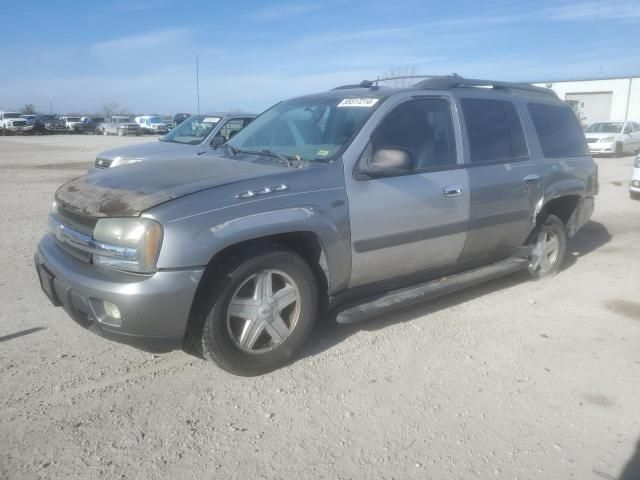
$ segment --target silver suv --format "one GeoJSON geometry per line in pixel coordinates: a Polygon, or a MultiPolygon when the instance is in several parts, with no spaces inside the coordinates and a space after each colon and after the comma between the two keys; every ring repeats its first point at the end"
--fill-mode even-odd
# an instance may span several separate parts
{"type": "Polygon", "coordinates": [[[426,78],[411,88],[385,88],[369,82],[281,102],[259,116],[218,150],[184,161],[145,162],[94,172],[65,184],[57,191],[48,233],[40,242],[35,261],[42,287],[54,305],[62,305],[72,318],[109,338],[147,348],[166,349],[189,346],[230,372],[249,376],[269,371],[293,359],[303,346],[318,317],[332,311],[338,322],[349,323],[523,269],[538,278],[554,275],[561,267],[569,239],[591,216],[598,188],[597,171],[578,123],[570,108],[551,91],[522,84],[470,80],[457,76],[426,78]]]}

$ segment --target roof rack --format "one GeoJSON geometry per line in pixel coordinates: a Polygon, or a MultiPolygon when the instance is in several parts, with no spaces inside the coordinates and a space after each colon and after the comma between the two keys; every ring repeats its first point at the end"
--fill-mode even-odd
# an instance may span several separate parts
{"type": "Polygon", "coordinates": [[[528,91],[551,96],[557,99],[557,95],[553,90],[524,83],[508,82],[465,78],[454,73],[453,75],[416,75],[379,78],[373,81],[364,80],[359,85],[346,85],[335,88],[335,90],[354,88],[368,88],[377,87],[379,82],[404,79],[424,79],[413,85],[414,88],[447,90],[459,87],[490,87],[494,89],[502,89],[528,91]]]}

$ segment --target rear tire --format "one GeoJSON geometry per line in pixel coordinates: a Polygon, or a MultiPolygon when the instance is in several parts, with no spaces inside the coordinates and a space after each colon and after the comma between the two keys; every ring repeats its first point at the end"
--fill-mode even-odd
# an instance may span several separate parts
{"type": "Polygon", "coordinates": [[[623,145],[621,142],[616,142],[614,157],[619,157],[623,156],[624,152],[623,145]]]}
{"type": "Polygon", "coordinates": [[[528,269],[530,275],[534,278],[539,279],[552,276],[558,273],[562,266],[566,252],[567,246],[567,233],[565,225],[559,218],[553,215],[548,215],[542,224],[538,226],[533,236],[533,248],[528,269]]]}
{"type": "Polygon", "coordinates": [[[201,337],[202,354],[205,359],[212,361],[228,372],[244,376],[253,376],[267,373],[283,366],[295,358],[304,345],[316,321],[318,302],[317,282],[308,264],[297,254],[280,246],[269,244],[257,244],[241,254],[232,258],[215,271],[216,279],[205,291],[207,298],[204,313],[205,317],[201,337]]]}

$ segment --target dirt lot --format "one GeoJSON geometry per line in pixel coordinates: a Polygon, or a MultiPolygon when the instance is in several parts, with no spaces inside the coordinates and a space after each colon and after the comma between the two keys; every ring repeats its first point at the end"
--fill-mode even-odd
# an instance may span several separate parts
{"type": "Polygon", "coordinates": [[[519,274],[358,326],[337,326],[327,321],[319,328],[301,360],[273,374],[251,379],[234,377],[181,351],[156,356],[98,338],[71,321],[62,310],[52,307],[39,289],[32,258],[57,186],[83,171],[102,149],[143,141],[138,138],[63,136],[0,138],[0,272],[0,477],[16,479],[171,478],[393,478],[616,479],[635,451],[640,431],[640,202],[629,200],[628,187],[632,158],[599,159],[601,190],[593,220],[571,243],[566,269],[550,281],[528,282],[519,274]]]}

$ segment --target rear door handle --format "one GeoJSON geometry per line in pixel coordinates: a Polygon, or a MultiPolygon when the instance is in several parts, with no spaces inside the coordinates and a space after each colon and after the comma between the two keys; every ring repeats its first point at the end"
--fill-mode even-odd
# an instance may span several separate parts
{"type": "Polygon", "coordinates": [[[462,195],[464,190],[462,185],[451,185],[444,187],[443,192],[445,196],[452,197],[462,195]]]}
{"type": "Polygon", "coordinates": [[[524,180],[523,178],[524,183],[530,185],[539,182],[540,178],[540,176],[536,174],[532,174],[524,177],[524,180]]]}

